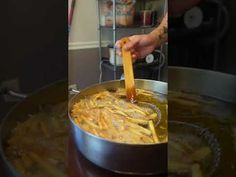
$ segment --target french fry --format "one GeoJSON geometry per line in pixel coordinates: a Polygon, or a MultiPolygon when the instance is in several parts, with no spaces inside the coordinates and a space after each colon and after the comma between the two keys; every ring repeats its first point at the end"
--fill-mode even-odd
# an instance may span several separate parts
{"type": "Polygon", "coordinates": [[[91,121],[87,118],[81,115],[81,118],[89,125],[94,128],[99,129],[100,129],[100,127],[91,121]]]}
{"type": "Polygon", "coordinates": [[[103,113],[101,112],[100,111],[100,115],[98,119],[98,124],[101,130],[102,129],[107,129],[108,127],[108,126],[105,120],[104,119],[103,113]]]}
{"type": "Polygon", "coordinates": [[[146,113],[138,106],[134,104],[130,103],[128,103],[128,106],[135,111],[140,113],[141,114],[146,115],[146,113]]]}
{"type": "Polygon", "coordinates": [[[126,123],[128,126],[133,128],[140,132],[145,134],[149,136],[153,134],[152,133],[150,130],[136,124],[126,121],[126,123]]]}
{"type": "Polygon", "coordinates": [[[182,153],[186,153],[186,151],[184,149],[181,145],[182,144],[177,143],[174,141],[169,141],[168,144],[169,147],[173,148],[173,149],[178,151],[182,153]]]}
{"type": "Polygon", "coordinates": [[[190,155],[190,157],[192,160],[193,161],[200,161],[202,160],[211,154],[211,152],[210,148],[206,146],[207,147],[202,147],[193,152],[194,153],[190,155]]]}
{"type": "Polygon", "coordinates": [[[95,106],[96,105],[94,105],[92,100],[89,100],[88,103],[89,108],[91,108],[95,106]]]}
{"type": "Polygon", "coordinates": [[[109,128],[108,125],[105,120],[103,116],[101,119],[102,126],[103,124],[104,129],[108,129],[109,128]]]}
{"type": "Polygon", "coordinates": [[[144,143],[154,143],[154,141],[151,137],[147,136],[142,136],[141,139],[142,139],[144,143]]]}
{"type": "Polygon", "coordinates": [[[54,177],[67,177],[67,175],[58,170],[59,169],[53,166],[49,163],[46,161],[42,159],[41,158],[41,157],[36,154],[32,152],[28,152],[29,156],[33,161],[37,163],[40,168],[49,174],[54,177]]]}
{"type": "Polygon", "coordinates": [[[148,120],[143,119],[139,118],[137,118],[125,117],[125,118],[134,123],[144,125],[148,125],[148,120]]]}
{"type": "Polygon", "coordinates": [[[109,116],[104,115],[103,120],[104,118],[104,120],[107,124],[107,125],[109,128],[110,132],[114,131],[114,132],[118,134],[119,133],[116,128],[113,124],[112,121],[107,117],[109,116]]]}
{"type": "Polygon", "coordinates": [[[99,93],[93,96],[95,97],[92,99],[96,100],[101,98],[102,97],[102,93],[99,93]]]}
{"type": "Polygon", "coordinates": [[[138,94],[141,95],[139,94],[146,96],[152,96],[154,93],[150,91],[138,89],[136,89],[138,94]]]}
{"type": "Polygon", "coordinates": [[[114,113],[114,112],[111,108],[105,107],[106,110],[112,113],[114,113]]]}
{"type": "Polygon", "coordinates": [[[132,127],[129,127],[129,131],[137,135],[141,138],[143,135],[141,132],[136,129],[132,127]]]}
{"type": "Polygon", "coordinates": [[[158,143],[159,142],[155,129],[153,122],[153,121],[150,120],[149,123],[149,127],[152,133],[153,138],[155,143],[158,143]]]}
{"type": "Polygon", "coordinates": [[[191,168],[191,164],[181,162],[177,161],[169,161],[168,164],[168,172],[173,173],[184,173],[189,172],[191,168]]]}
{"type": "Polygon", "coordinates": [[[101,118],[99,118],[98,121],[98,125],[100,129],[104,129],[104,127],[101,121],[101,118]]]}
{"type": "Polygon", "coordinates": [[[203,177],[201,169],[199,164],[193,164],[191,168],[192,173],[192,177],[203,177]]]}
{"type": "Polygon", "coordinates": [[[113,113],[121,115],[125,117],[129,116],[123,112],[119,110],[114,110],[113,113]]]}
{"type": "Polygon", "coordinates": [[[40,122],[40,127],[42,131],[47,138],[50,137],[48,130],[45,125],[44,122],[40,122]]]}
{"type": "Polygon", "coordinates": [[[145,116],[147,114],[145,112],[139,109],[135,109],[134,107],[134,111],[135,111],[145,116]]]}
{"type": "Polygon", "coordinates": [[[97,136],[99,136],[99,135],[96,129],[94,128],[93,127],[92,132],[93,134],[97,136]]]}

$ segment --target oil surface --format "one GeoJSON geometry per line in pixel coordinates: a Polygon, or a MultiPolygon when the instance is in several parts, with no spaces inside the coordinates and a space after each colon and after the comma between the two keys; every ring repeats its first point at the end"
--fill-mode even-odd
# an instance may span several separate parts
{"type": "Polygon", "coordinates": [[[176,120],[195,124],[207,129],[214,134],[219,143],[221,151],[221,159],[219,165],[212,176],[215,177],[223,177],[221,176],[234,177],[236,174],[236,120],[236,105],[219,100],[203,96],[195,95],[186,93],[174,92],[170,92],[168,96],[169,116],[169,120],[176,120]]]}

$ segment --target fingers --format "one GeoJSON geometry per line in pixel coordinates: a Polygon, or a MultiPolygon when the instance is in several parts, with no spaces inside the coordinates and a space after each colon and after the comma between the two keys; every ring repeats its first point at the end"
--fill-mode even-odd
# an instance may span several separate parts
{"type": "Polygon", "coordinates": [[[124,45],[124,49],[126,50],[130,50],[134,49],[137,44],[138,44],[139,40],[139,38],[135,35],[130,37],[129,38],[129,42],[124,45]]]}
{"type": "Polygon", "coordinates": [[[119,39],[117,42],[116,40],[115,47],[117,49],[121,49],[121,41],[119,39]]]}
{"type": "MultiPolygon", "coordinates": [[[[138,55],[135,50],[135,46],[138,44],[139,40],[140,39],[136,36],[138,35],[134,35],[134,36],[129,37],[129,42],[127,43],[123,46],[125,50],[130,50],[131,54],[132,52],[132,57],[133,59],[137,59],[138,57],[138,55]]],[[[119,40],[115,43],[116,53],[117,55],[122,56],[121,47],[122,49],[121,40],[119,40]]]]}
{"type": "Polygon", "coordinates": [[[132,59],[135,60],[138,58],[136,54],[132,54],[132,59]]]}
{"type": "Polygon", "coordinates": [[[120,56],[120,58],[122,54],[121,49],[121,43],[120,42],[122,41],[118,40],[115,44],[116,52],[116,54],[120,56]]]}
{"type": "MultiPolygon", "coordinates": [[[[134,48],[138,43],[139,41],[139,37],[136,35],[129,37],[129,42],[127,43],[123,46],[125,50],[130,50],[134,48]]],[[[121,49],[122,46],[121,45],[121,40],[118,40],[115,45],[116,49],[122,50],[121,49]]]]}
{"type": "Polygon", "coordinates": [[[139,53],[136,51],[135,50],[132,54],[132,58],[135,60],[140,58],[140,53],[139,53]]]}

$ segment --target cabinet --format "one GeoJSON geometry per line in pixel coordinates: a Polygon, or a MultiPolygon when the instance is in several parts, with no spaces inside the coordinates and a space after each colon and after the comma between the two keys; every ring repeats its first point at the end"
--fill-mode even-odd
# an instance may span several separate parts
{"type": "MultiPolygon", "coordinates": [[[[161,20],[161,16],[164,16],[165,12],[167,9],[167,0],[138,0],[134,1],[130,0],[128,4],[125,0],[126,4],[121,5],[124,0],[97,0],[98,24],[98,34],[99,48],[100,70],[100,76],[99,83],[106,80],[119,79],[123,71],[122,66],[116,65],[119,63],[117,59],[116,50],[114,45],[118,39],[125,36],[129,36],[135,34],[144,34],[149,32],[156,28],[161,20]],[[108,40],[110,45],[113,48],[112,53],[113,51],[114,62],[111,64],[109,61],[109,57],[105,57],[103,50],[107,45],[106,43],[104,47],[103,39],[104,33],[108,39],[110,34],[111,38],[108,40]],[[102,77],[105,73],[110,76],[102,77]],[[106,11],[106,15],[104,15],[104,11],[106,11]],[[134,4],[131,2],[137,2],[134,4]],[[149,7],[146,6],[149,4],[149,7]]],[[[149,70],[155,73],[160,73],[160,69],[164,66],[165,59],[165,55],[163,51],[163,47],[159,47],[161,48],[155,50],[156,54],[153,56],[158,57],[156,61],[150,64],[147,63],[143,60],[134,63],[134,70],[137,78],[143,78],[158,79],[160,76],[150,78],[147,73],[143,72],[149,70]]]]}

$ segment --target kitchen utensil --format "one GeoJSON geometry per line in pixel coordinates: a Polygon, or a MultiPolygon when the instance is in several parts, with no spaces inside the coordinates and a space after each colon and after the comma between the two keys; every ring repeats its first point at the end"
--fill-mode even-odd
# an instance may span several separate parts
{"type": "Polygon", "coordinates": [[[125,80],[125,84],[126,92],[128,100],[132,103],[136,102],[136,93],[134,79],[133,69],[132,60],[131,52],[126,50],[123,46],[130,40],[128,38],[124,38],[122,39],[121,40],[122,56],[123,60],[123,64],[125,80]]]}

